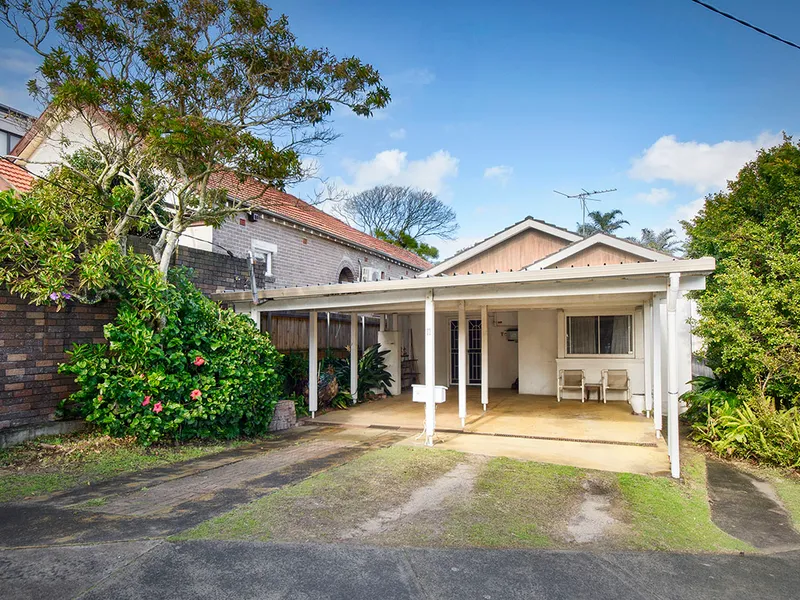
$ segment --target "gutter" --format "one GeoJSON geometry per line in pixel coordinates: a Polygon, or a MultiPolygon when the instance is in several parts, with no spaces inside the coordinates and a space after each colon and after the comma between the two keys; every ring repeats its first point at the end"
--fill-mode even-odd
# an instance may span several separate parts
{"type": "MultiPolygon", "coordinates": [[[[668,276],[672,273],[681,273],[704,276],[712,273],[716,265],[715,258],[705,258],[655,262],[568,268],[466,275],[425,277],[371,282],[323,285],[264,290],[258,291],[258,305],[268,300],[347,295],[363,293],[460,287],[480,285],[494,285],[545,282],[559,282],[614,278],[626,279],[647,276],[668,276]]],[[[250,292],[224,292],[210,296],[217,302],[251,302],[255,299],[250,292]]]]}

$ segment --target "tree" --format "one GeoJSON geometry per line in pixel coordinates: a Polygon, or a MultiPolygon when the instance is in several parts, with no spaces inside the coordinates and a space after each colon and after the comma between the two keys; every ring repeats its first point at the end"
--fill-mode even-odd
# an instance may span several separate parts
{"type": "Polygon", "coordinates": [[[621,219],[622,211],[617,208],[608,212],[592,211],[588,213],[590,219],[590,223],[577,224],[577,232],[582,236],[587,237],[599,232],[611,234],[623,227],[624,224],[629,224],[628,220],[621,219]]]}
{"type": "MultiPolygon", "coordinates": [[[[107,193],[102,193],[71,169],[56,167],[45,180],[37,180],[29,194],[18,194],[10,191],[0,193],[0,284],[38,304],[52,302],[60,305],[70,298],[90,303],[109,296],[122,296],[152,279],[149,272],[154,269],[153,259],[140,255],[125,255],[114,235],[121,221],[127,218],[123,210],[131,200],[132,191],[127,185],[113,179],[109,182],[107,193]]],[[[80,152],[71,157],[71,163],[94,177],[100,177],[103,166],[88,153],[80,152]]],[[[135,221],[132,226],[137,232],[152,226],[152,220],[144,218],[135,221]]],[[[150,186],[145,177],[142,182],[145,192],[150,186]]]]}
{"type": "Polygon", "coordinates": [[[400,234],[418,241],[426,237],[435,237],[443,239],[452,239],[458,228],[455,211],[441,201],[431,192],[408,187],[388,185],[381,185],[346,198],[337,206],[337,210],[345,219],[364,231],[374,235],[378,232],[397,232],[392,237],[399,239],[400,234]]]}
{"type": "Polygon", "coordinates": [[[375,231],[375,237],[391,243],[400,247],[408,250],[427,260],[434,260],[439,257],[439,253],[438,249],[425,243],[421,242],[404,232],[391,230],[385,232],[379,229],[375,231]]]}
{"type": "Polygon", "coordinates": [[[800,403],[800,288],[800,149],[787,137],[781,145],[760,152],[755,160],[744,166],[734,181],[729,182],[727,189],[707,197],[703,208],[695,218],[683,224],[688,236],[687,253],[690,258],[713,256],[718,260],[715,272],[707,278],[707,286],[697,297],[700,314],[696,329],[705,341],[707,361],[729,389],[737,391],[743,397],[755,397],[780,406],[800,403]]]}
{"type": "Polygon", "coordinates": [[[641,234],[641,238],[628,238],[632,241],[654,250],[670,254],[674,254],[680,250],[682,245],[680,241],[676,238],[676,234],[675,230],[671,228],[667,228],[657,233],[653,229],[643,228],[641,234]]]}
{"type": "Polygon", "coordinates": [[[60,122],[77,119],[90,131],[87,149],[104,168],[90,173],[66,158],[63,164],[108,198],[113,182],[127,186],[131,193],[112,237],[122,239],[136,219],[147,213],[161,231],[153,253],[165,275],[181,233],[198,222],[216,226],[263,195],[263,186],[242,187],[251,177],[277,189],[308,177],[301,159],[336,137],[326,124],[336,107],[344,107],[366,118],[391,99],[376,69],[354,57],[339,59],[325,49],[311,49],[297,43],[285,16],[275,17],[261,0],[69,0],[0,0],[0,20],[42,57],[37,79],[29,82],[29,91],[48,106],[46,132],[51,133],[60,122]],[[255,189],[250,196],[233,201],[227,192],[234,188],[255,189]],[[154,173],[157,179],[146,190],[142,180],[154,173]]]}

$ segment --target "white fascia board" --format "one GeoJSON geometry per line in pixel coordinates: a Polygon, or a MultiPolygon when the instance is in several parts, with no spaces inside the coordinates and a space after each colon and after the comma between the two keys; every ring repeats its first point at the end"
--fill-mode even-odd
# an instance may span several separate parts
{"type": "MultiPolygon", "coordinates": [[[[455,306],[462,300],[473,304],[499,303],[503,302],[524,303],[535,299],[585,297],[597,298],[625,294],[651,294],[665,291],[668,283],[663,275],[622,279],[594,279],[575,282],[571,281],[529,282],[522,284],[480,285],[451,288],[441,288],[434,291],[434,300],[439,305],[455,306]]],[[[363,293],[345,296],[300,297],[270,300],[258,306],[258,311],[295,311],[318,310],[348,312],[356,309],[360,312],[386,312],[422,309],[427,290],[420,289],[411,291],[363,293]]]]}
{"type": "Polygon", "coordinates": [[[437,265],[417,275],[417,277],[426,277],[438,275],[445,272],[450,268],[459,264],[513,237],[522,232],[532,229],[557,237],[571,243],[582,239],[580,236],[532,219],[527,219],[487,239],[459,253],[437,265]]]}
{"type": "MultiPolygon", "coordinates": [[[[257,292],[261,302],[286,298],[335,296],[383,292],[419,290],[465,287],[481,285],[523,284],[528,282],[575,281],[592,279],[621,278],[656,275],[666,276],[670,273],[682,273],[698,275],[707,275],[715,270],[715,258],[705,258],[657,262],[635,263],[555,269],[508,272],[377,281],[373,282],[335,284],[263,290],[257,292]]],[[[226,292],[212,295],[212,299],[221,302],[242,302],[252,299],[252,292],[226,292]]]]}
{"type": "Polygon", "coordinates": [[[567,247],[526,267],[525,270],[535,270],[547,268],[586,249],[599,244],[608,246],[624,252],[638,256],[649,261],[666,262],[682,260],[670,255],[643,247],[625,240],[604,234],[600,233],[593,235],[567,247]]]}

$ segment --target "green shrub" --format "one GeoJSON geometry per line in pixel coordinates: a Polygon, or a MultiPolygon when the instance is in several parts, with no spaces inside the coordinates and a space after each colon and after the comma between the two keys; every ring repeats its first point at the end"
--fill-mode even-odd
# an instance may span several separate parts
{"type": "MultiPolygon", "coordinates": [[[[359,360],[358,387],[358,399],[363,400],[376,389],[385,394],[390,394],[388,386],[392,384],[393,380],[390,373],[386,370],[385,357],[390,351],[386,350],[380,350],[380,346],[376,344],[367,348],[359,360]]],[[[350,391],[350,358],[338,358],[330,354],[323,359],[319,372],[325,372],[329,367],[333,367],[340,389],[350,391]]]]}
{"type": "Polygon", "coordinates": [[[710,378],[698,378],[694,382],[694,390],[681,397],[689,403],[689,409],[685,416],[692,424],[694,439],[706,445],[719,456],[728,457],[734,456],[783,467],[800,468],[800,412],[797,407],[786,410],[777,409],[772,402],[758,396],[746,397],[744,389],[738,395],[721,389],[718,381],[710,378]]]}
{"type": "Polygon", "coordinates": [[[156,304],[147,296],[122,300],[116,320],[104,328],[108,345],[76,345],[60,371],[74,375],[80,388],[65,404],[106,433],[115,436],[133,436],[146,445],[166,438],[177,440],[199,437],[229,438],[266,432],[284,385],[280,356],[267,337],[258,332],[247,317],[219,307],[196,289],[181,270],[170,275],[171,283],[156,304]]]}

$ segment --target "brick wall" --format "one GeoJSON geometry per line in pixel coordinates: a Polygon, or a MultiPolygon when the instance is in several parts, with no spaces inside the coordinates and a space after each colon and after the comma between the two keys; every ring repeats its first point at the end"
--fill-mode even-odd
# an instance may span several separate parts
{"type": "Polygon", "coordinates": [[[52,420],[57,403],[77,389],[71,377],[58,374],[58,365],[67,359],[65,351],[71,349],[73,343],[103,342],[103,325],[113,320],[116,313],[116,302],[106,302],[95,305],[70,304],[59,312],[52,306],[34,306],[0,288],[0,430],[12,427],[36,424],[52,420]]]}
{"type": "MultiPolygon", "coordinates": [[[[228,290],[250,290],[249,267],[249,262],[247,258],[233,257],[223,253],[216,253],[184,246],[178,246],[173,261],[173,265],[189,267],[193,270],[192,279],[193,283],[206,294],[228,290]]],[[[150,254],[151,250],[149,246],[153,241],[144,238],[128,236],[128,245],[138,252],[150,254]]],[[[258,286],[262,289],[273,280],[264,276],[265,266],[263,261],[257,261],[255,272],[258,286]]]]}

